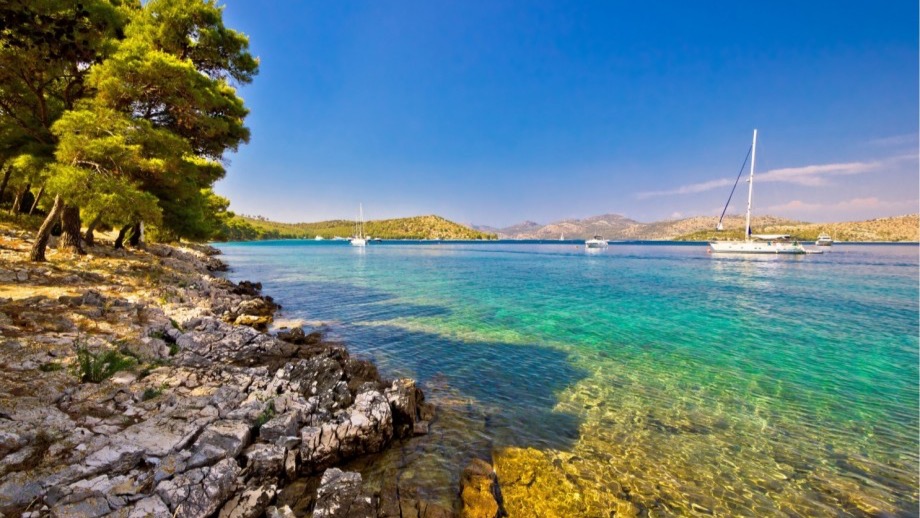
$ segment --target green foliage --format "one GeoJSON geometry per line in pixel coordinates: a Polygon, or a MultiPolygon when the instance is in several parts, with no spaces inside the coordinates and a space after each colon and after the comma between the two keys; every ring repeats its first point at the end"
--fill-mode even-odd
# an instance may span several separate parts
{"type": "Polygon", "coordinates": [[[75,366],[75,374],[81,382],[99,383],[110,377],[118,372],[132,368],[137,362],[135,358],[121,354],[118,350],[109,350],[97,353],[94,353],[83,347],[77,348],[77,363],[75,366]]]}
{"type": "Polygon", "coordinates": [[[262,413],[258,416],[253,426],[256,432],[266,423],[270,420],[276,416],[276,410],[273,401],[269,401],[262,413]]]}
{"type": "Polygon", "coordinates": [[[42,372],[56,372],[64,369],[64,366],[58,362],[50,362],[41,365],[38,369],[42,372]]]}
{"type": "Polygon", "coordinates": [[[0,30],[0,165],[11,167],[10,187],[17,188],[30,184],[47,188],[47,201],[59,195],[66,205],[80,207],[84,220],[98,220],[98,224],[117,227],[143,220],[152,236],[167,240],[179,238],[206,240],[222,228],[229,202],[210,191],[213,183],[224,176],[223,154],[248,141],[249,131],[243,123],[248,111],[232,84],[248,84],[258,71],[258,62],[248,51],[248,37],[223,25],[222,10],[214,0],[99,0],[12,0],[0,4],[0,15],[5,22],[0,30]]]}
{"type": "MultiPolygon", "coordinates": [[[[220,234],[221,239],[231,241],[240,241],[274,239],[312,239],[318,235],[326,239],[331,239],[336,236],[345,237],[355,235],[354,221],[336,220],[313,223],[298,223],[294,224],[273,222],[267,220],[234,215],[224,226],[220,234]]],[[[433,239],[456,240],[495,239],[495,235],[477,231],[434,215],[372,221],[365,222],[365,233],[370,236],[383,239],[433,239]]]]}
{"type": "Polygon", "coordinates": [[[174,356],[178,353],[180,349],[178,345],[174,343],[173,343],[169,345],[169,356],[174,356]]]}
{"type": "Polygon", "coordinates": [[[147,401],[155,398],[163,394],[164,390],[168,389],[168,384],[164,382],[163,384],[156,388],[150,387],[144,390],[141,397],[142,401],[147,401]]]}

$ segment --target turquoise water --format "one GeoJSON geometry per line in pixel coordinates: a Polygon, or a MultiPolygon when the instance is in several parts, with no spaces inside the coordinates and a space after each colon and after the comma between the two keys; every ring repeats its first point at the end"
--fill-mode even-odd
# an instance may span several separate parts
{"type": "Polygon", "coordinates": [[[345,244],[283,241],[220,244],[235,280],[258,280],[283,307],[283,317],[323,327],[358,355],[373,359],[385,375],[415,377],[441,410],[430,435],[391,455],[404,479],[432,486],[427,496],[449,502],[457,488],[438,488],[456,483],[457,464],[472,456],[493,458],[511,515],[608,515],[612,512],[654,515],[916,515],[918,498],[918,247],[884,245],[835,245],[829,253],[802,257],[710,256],[702,245],[623,244],[592,254],[573,244],[386,244],[360,249],[345,244]]]}

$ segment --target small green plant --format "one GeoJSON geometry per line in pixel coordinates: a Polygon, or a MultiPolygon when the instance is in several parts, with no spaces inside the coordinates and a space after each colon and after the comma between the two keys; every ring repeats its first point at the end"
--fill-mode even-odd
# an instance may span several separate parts
{"type": "Polygon", "coordinates": [[[169,345],[169,356],[174,356],[178,353],[180,349],[178,345],[175,343],[173,343],[169,345]]]}
{"type": "Polygon", "coordinates": [[[179,325],[177,321],[171,318],[170,321],[171,324],[173,328],[178,330],[180,331],[182,330],[180,325],[179,325]]]}
{"type": "Polygon", "coordinates": [[[163,394],[164,390],[168,389],[168,384],[164,382],[157,388],[152,388],[152,387],[145,389],[142,395],[142,400],[147,401],[155,398],[163,394]]]}
{"type": "Polygon", "coordinates": [[[123,355],[118,350],[109,350],[98,353],[94,353],[83,347],[77,348],[77,362],[75,366],[75,374],[81,382],[99,383],[120,371],[129,369],[134,366],[137,362],[135,358],[123,355]]]}
{"type": "Polygon", "coordinates": [[[64,369],[64,366],[58,362],[50,362],[39,366],[39,370],[43,372],[56,372],[64,369]]]}
{"type": "Polygon", "coordinates": [[[158,339],[165,340],[167,336],[165,332],[161,330],[153,330],[147,335],[151,338],[155,338],[158,339]]]}
{"type": "Polygon", "coordinates": [[[276,413],[274,406],[273,401],[270,401],[266,406],[265,410],[258,416],[254,424],[254,428],[256,432],[266,423],[274,417],[276,413]]]}

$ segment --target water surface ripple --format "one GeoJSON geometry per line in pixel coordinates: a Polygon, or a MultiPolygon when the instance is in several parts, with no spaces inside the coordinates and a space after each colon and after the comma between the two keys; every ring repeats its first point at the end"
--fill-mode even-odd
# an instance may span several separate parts
{"type": "Polygon", "coordinates": [[[493,459],[511,516],[707,515],[736,516],[916,516],[918,501],[918,252],[917,246],[835,245],[827,255],[799,257],[710,256],[702,246],[623,244],[590,255],[573,244],[384,244],[361,250],[337,243],[287,241],[220,244],[234,279],[258,280],[284,307],[283,317],[326,326],[333,337],[343,340],[355,354],[373,359],[386,376],[414,376],[441,409],[430,433],[388,453],[373,467],[360,467],[373,485],[390,476],[421,487],[422,496],[455,506],[459,464],[475,456],[493,459]]]}

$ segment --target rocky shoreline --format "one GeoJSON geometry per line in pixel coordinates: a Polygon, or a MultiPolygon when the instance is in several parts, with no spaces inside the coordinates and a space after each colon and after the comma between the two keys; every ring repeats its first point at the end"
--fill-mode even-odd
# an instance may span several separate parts
{"type": "Polygon", "coordinates": [[[412,379],[383,380],[372,363],[352,357],[343,345],[325,342],[321,334],[296,328],[271,335],[266,330],[279,306],[254,283],[229,281],[213,273],[225,269],[212,248],[153,245],[130,251],[94,247],[90,256],[49,255],[49,263],[25,263],[28,232],[6,229],[0,239],[0,328],[0,512],[3,516],[116,517],[166,516],[239,518],[264,516],[381,517],[502,516],[504,512],[494,473],[488,463],[478,463],[464,471],[456,510],[400,495],[398,490],[371,492],[363,489],[361,475],[334,467],[353,459],[373,454],[416,434],[426,434],[435,411],[412,379]]]}

